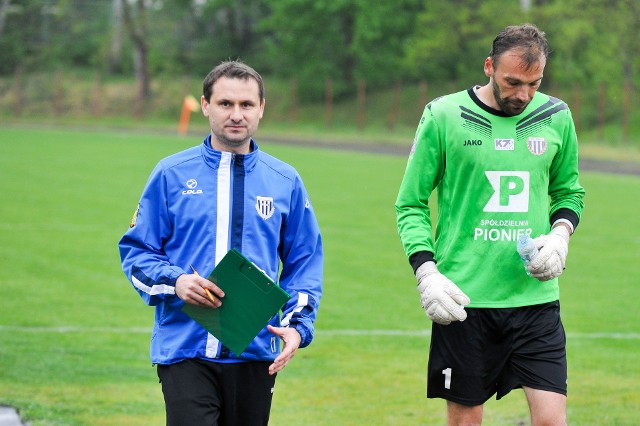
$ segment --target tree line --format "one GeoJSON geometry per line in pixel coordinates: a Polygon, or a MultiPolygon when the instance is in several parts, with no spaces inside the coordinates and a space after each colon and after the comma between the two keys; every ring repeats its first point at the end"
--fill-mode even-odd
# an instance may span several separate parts
{"type": "Polygon", "coordinates": [[[96,70],[114,76],[136,76],[140,98],[145,99],[150,95],[150,81],[155,76],[188,75],[203,76],[221,60],[240,58],[264,74],[296,80],[299,93],[312,100],[323,100],[327,81],[332,81],[332,93],[337,98],[357,94],[358,81],[366,81],[369,89],[393,87],[396,81],[428,81],[455,82],[460,89],[483,82],[482,65],[496,34],[507,25],[532,22],[546,32],[552,49],[552,55],[545,71],[545,83],[558,87],[597,86],[602,82],[621,89],[611,95],[611,100],[621,102],[623,88],[637,89],[636,77],[640,68],[640,2],[633,0],[402,0],[373,2],[368,0],[0,0],[0,76],[11,76],[19,69],[22,73],[39,72],[69,67],[96,70]]]}

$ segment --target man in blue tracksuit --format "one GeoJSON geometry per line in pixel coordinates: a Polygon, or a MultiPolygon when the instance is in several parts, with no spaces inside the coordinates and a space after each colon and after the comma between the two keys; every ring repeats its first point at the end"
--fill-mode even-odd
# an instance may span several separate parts
{"type": "Polygon", "coordinates": [[[145,302],[155,308],[155,322],[151,343],[151,360],[157,366],[165,401],[167,425],[267,425],[276,373],[286,366],[298,348],[310,345],[322,291],[323,257],[321,236],[314,212],[301,178],[293,167],[261,151],[252,137],[263,114],[265,103],[263,80],[256,71],[239,61],[228,61],[214,68],[203,81],[202,112],[209,120],[211,132],[200,145],[161,160],[153,171],[143,192],[130,227],[119,242],[123,270],[145,302]],[[205,278],[229,250],[235,248],[253,262],[292,296],[283,309],[282,318],[275,316],[242,354],[234,353],[180,310],[184,303],[218,308],[225,303],[223,290],[205,278]],[[193,273],[190,264],[201,274],[193,273]]]}

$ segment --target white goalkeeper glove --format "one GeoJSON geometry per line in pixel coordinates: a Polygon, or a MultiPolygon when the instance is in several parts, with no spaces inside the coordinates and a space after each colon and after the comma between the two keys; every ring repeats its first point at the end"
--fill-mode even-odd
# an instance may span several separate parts
{"type": "Polygon", "coordinates": [[[557,226],[548,233],[533,240],[540,251],[526,265],[527,270],[531,276],[541,281],[546,281],[557,277],[562,274],[565,267],[566,259],[568,252],[568,244],[570,236],[569,231],[563,226],[557,226]]]}
{"type": "Polygon", "coordinates": [[[433,322],[444,325],[450,324],[453,321],[463,321],[468,317],[463,307],[470,303],[470,299],[451,281],[438,271],[435,262],[429,261],[422,264],[416,271],[416,276],[422,305],[425,310],[427,315],[433,322]]]}

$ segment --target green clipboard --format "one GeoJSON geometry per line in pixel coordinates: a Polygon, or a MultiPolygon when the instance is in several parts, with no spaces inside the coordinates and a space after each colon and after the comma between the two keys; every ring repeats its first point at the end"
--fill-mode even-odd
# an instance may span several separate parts
{"type": "Polygon", "coordinates": [[[216,309],[184,303],[182,310],[226,346],[236,355],[240,355],[267,324],[282,308],[290,298],[289,294],[281,288],[270,278],[236,249],[232,249],[225,255],[214,269],[208,278],[225,292],[225,297],[221,299],[223,305],[216,309]]]}

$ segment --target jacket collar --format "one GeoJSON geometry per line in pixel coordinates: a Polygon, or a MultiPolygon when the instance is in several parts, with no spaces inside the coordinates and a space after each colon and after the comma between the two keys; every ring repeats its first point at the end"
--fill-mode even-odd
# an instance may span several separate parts
{"type": "Polygon", "coordinates": [[[240,164],[244,166],[245,172],[251,172],[257,163],[260,152],[258,145],[252,138],[250,142],[251,152],[247,154],[233,154],[216,150],[211,145],[211,133],[203,141],[201,148],[201,152],[204,159],[207,164],[215,169],[219,167],[221,159],[223,155],[232,155],[234,159],[234,164],[240,164]]]}

